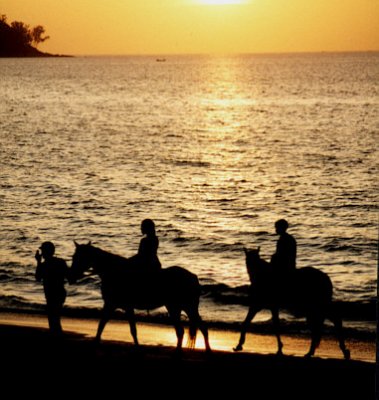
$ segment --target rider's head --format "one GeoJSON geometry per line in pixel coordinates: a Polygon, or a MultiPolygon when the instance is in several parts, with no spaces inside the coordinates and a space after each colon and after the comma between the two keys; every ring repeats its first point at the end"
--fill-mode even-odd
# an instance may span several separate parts
{"type": "Polygon", "coordinates": [[[45,241],[47,242],[43,242],[40,248],[42,253],[42,255],[45,259],[48,258],[53,257],[53,256],[55,252],[55,247],[53,243],[49,241],[45,241]]]}
{"type": "Polygon", "coordinates": [[[155,225],[153,221],[154,220],[148,219],[144,219],[141,224],[141,228],[142,234],[146,234],[148,235],[155,234],[155,225]]]}
{"type": "Polygon", "coordinates": [[[288,223],[285,219],[281,219],[277,221],[276,220],[275,225],[276,233],[280,235],[284,233],[285,233],[288,228],[289,224],[288,223]]]}

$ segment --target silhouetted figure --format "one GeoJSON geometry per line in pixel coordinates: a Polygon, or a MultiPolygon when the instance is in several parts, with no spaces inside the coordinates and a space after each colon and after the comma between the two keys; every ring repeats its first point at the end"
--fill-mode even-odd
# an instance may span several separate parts
{"type": "Polygon", "coordinates": [[[320,343],[325,319],[329,319],[334,325],[340,348],[346,360],[350,358],[350,353],[345,344],[341,317],[339,309],[333,301],[332,297],[333,291],[333,285],[328,275],[320,270],[312,267],[306,267],[292,270],[291,279],[279,279],[271,273],[271,269],[268,262],[260,258],[259,248],[252,250],[244,249],[245,253],[246,266],[252,283],[249,298],[249,310],[245,319],[241,326],[240,340],[234,350],[241,351],[245,342],[246,336],[250,323],[258,312],[264,309],[271,310],[273,324],[278,346],[278,354],[282,354],[283,343],[281,342],[279,311],[284,308],[298,317],[305,317],[311,333],[311,344],[306,357],[312,357],[320,343]]]}
{"type": "Polygon", "coordinates": [[[287,233],[288,226],[288,222],[284,219],[279,219],[275,224],[276,233],[280,236],[277,242],[276,251],[273,255],[271,259],[271,264],[277,274],[282,276],[286,276],[292,272],[296,269],[296,264],[297,244],[295,238],[291,235],[287,233]]]}
{"type": "Polygon", "coordinates": [[[54,257],[55,247],[52,242],[43,242],[40,248],[41,252],[37,250],[35,257],[37,261],[37,266],[35,276],[37,281],[42,282],[43,284],[46,301],[49,326],[51,333],[58,335],[62,334],[61,319],[61,313],[66,298],[65,281],[68,275],[68,268],[66,262],[60,258],[54,257]],[[45,260],[42,262],[42,258],[45,260]]]}
{"type": "Polygon", "coordinates": [[[201,292],[201,287],[197,276],[186,269],[176,266],[161,269],[159,273],[150,275],[150,279],[142,279],[134,264],[130,262],[130,259],[113,254],[91,245],[91,243],[85,244],[75,243],[76,249],[70,270],[71,283],[83,276],[84,272],[91,267],[101,280],[101,290],[104,303],[102,314],[97,331],[96,340],[100,341],[103,330],[115,310],[119,308],[124,310],[129,321],[130,329],[135,345],[139,344],[137,336],[135,309],[142,310],[150,310],[165,306],[176,331],[178,353],[182,348],[184,333],[184,329],[181,319],[182,310],[187,314],[189,326],[189,346],[194,348],[196,341],[196,336],[198,328],[203,333],[206,351],[211,351],[207,328],[199,313],[199,304],[201,292]]]}
{"type": "Polygon", "coordinates": [[[144,219],[141,224],[141,231],[144,236],[141,240],[139,245],[138,254],[130,258],[130,261],[137,264],[139,268],[140,268],[149,272],[158,272],[161,268],[161,264],[159,260],[158,255],[159,240],[156,234],[155,227],[155,223],[150,219],[144,219]]]}

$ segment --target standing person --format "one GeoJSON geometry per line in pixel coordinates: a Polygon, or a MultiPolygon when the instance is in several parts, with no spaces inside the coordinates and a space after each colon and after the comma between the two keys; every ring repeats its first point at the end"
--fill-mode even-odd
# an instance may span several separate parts
{"type": "Polygon", "coordinates": [[[276,232],[279,236],[276,247],[276,251],[273,255],[271,259],[271,263],[273,266],[275,271],[280,275],[286,275],[296,269],[296,265],[297,245],[295,238],[287,232],[289,225],[285,219],[281,219],[275,222],[275,228],[276,232]]]}
{"type": "Polygon", "coordinates": [[[66,297],[66,291],[64,285],[68,275],[68,268],[66,262],[62,259],[54,256],[55,251],[55,247],[53,243],[48,241],[43,243],[40,248],[41,251],[37,250],[35,257],[37,261],[37,265],[35,277],[38,282],[42,281],[45,295],[47,309],[47,313],[50,331],[55,335],[62,335],[61,314],[66,297]]]}

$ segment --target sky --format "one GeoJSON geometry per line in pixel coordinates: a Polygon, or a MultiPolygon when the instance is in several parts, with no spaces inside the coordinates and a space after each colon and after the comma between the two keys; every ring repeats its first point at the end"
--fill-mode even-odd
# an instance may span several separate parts
{"type": "Polygon", "coordinates": [[[0,14],[6,14],[9,23],[15,20],[24,22],[32,27],[36,25],[43,25],[51,39],[38,46],[40,50],[54,53],[79,55],[116,54],[193,54],[204,53],[209,54],[344,51],[366,51],[379,50],[379,0],[58,0],[0,0],[0,14]]]}

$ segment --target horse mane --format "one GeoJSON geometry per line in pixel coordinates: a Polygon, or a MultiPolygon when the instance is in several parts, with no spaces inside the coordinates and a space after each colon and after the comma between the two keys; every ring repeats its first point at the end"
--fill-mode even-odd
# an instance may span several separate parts
{"type": "Polygon", "coordinates": [[[266,282],[265,284],[269,283],[272,279],[272,273],[273,271],[271,263],[261,258],[259,252],[260,248],[249,250],[245,248],[246,262],[246,266],[250,281],[250,282],[255,285],[257,280],[266,282]],[[251,259],[251,255],[255,256],[255,260],[251,259]]]}
{"type": "Polygon", "coordinates": [[[91,244],[87,244],[88,248],[92,250],[91,251],[95,253],[96,258],[102,259],[106,258],[109,263],[109,265],[116,266],[120,266],[122,267],[129,266],[128,258],[125,257],[102,249],[91,244]]]}

